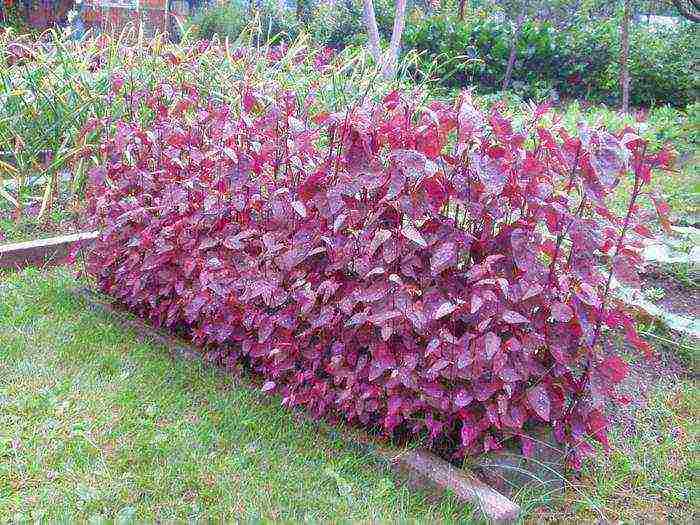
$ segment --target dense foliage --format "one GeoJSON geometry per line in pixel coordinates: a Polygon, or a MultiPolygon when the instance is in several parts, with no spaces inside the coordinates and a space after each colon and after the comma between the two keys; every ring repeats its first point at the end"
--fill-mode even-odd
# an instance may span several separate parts
{"type": "MultiPolygon", "coordinates": [[[[558,126],[542,125],[547,107],[534,108],[520,126],[503,117],[496,106],[484,113],[466,93],[453,103],[420,104],[398,92],[332,114],[321,112],[313,100],[282,90],[273,98],[241,85],[235,105],[201,97],[193,85],[164,83],[135,101],[134,114],[147,112],[152,118],[146,125],[127,119],[91,121],[84,133],[106,133],[100,148],[83,151],[103,160],[91,173],[87,200],[91,225],[103,229],[87,264],[102,290],[157,324],[177,328],[208,349],[210,356],[229,368],[245,365],[264,378],[263,390],[280,394],[284,405],[381,429],[390,435],[425,434],[434,445],[457,456],[501,447],[508,438],[520,436],[525,454],[530,450],[529,430],[536,425],[550,424],[558,440],[570,444],[574,466],[590,451],[590,437],[606,444],[605,403],[621,401],[614,388],[626,375],[626,363],[600,346],[608,329],[623,330],[632,344],[648,352],[624,309],[608,296],[610,279],[598,265],[608,260],[616,278],[634,283],[648,214],[637,204],[654,169],[669,162],[666,151],[651,155],[645,142],[628,129],[617,135],[584,125],[574,137],[558,126]],[[634,179],[628,212],[620,218],[606,206],[607,198],[623,176],[634,179]]],[[[128,98],[123,82],[116,78],[114,96],[128,98]]]]}
{"type": "MultiPolygon", "coordinates": [[[[527,19],[518,35],[516,59],[511,89],[525,96],[543,100],[555,94],[570,98],[585,98],[590,101],[617,104],[619,95],[619,19],[615,16],[593,17],[589,11],[581,10],[558,27],[536,17],[527,19]]],[[[451,89],[475,86],[484,94],[500,90],[507,66],[515,26],[509,18],[495,17],[490,10],[476,10],[460,21],[452,8],[429,13],[416,6],[410,10],[403,41],[403,51],[422,54],[413,74],[416,79],[434,81],[437,87],[451,89]]],[[[646,107],[665,103],[684,108],[697,98],[697,41],[700,37],[695,24],[681,23],[676,27],[633,24],[630,36],[630,71],[632,82],[631,100],[634,105],[646,107]]],[[[206,10],[192,20],[192,27],[197,37],[210,39],[216,34],[234,39],[248,26],[251,16],[258,16],[260,34],[274,42],[296,39],[302,31],[320,44],[337,49],[366,44],[366,31],[359,2],[347,1],[329,5],[322,2],[300,19],[291,11],[280,11],[276,5],[264,4],[252,13],[248,5],[230,4],[206,10]]],[[[375,2],[380,36],[389,39],[392,25],[392,2],[375,2]]]]}
{"type": "MultiPolygon", "coordinates": [[[[274,42],[295,40],[302,32],[310,35],[314,40],[322,45],[338,49],[365,42],[366,29],[363,21],[361,3],[354,1],[339,1],[333,4],[322,2],[313,2],[311,6],[302,5],[301,14],[290,10],[280,10],[277,3],[269,1],[254,5],[247,2],[232,2],[215,6],[204,10],[196,15],[188,24],[189,30],[199,38],[210,39],[216,35],[234,40],[247,30],[251,30],[251,24],[263,39],[274,42]]],[[[381,35],[385,38],[390,37],[393,21],[393,2],[389,0],[376,0],[375,7],[378,26],[381,35]]]]}
{"type": "MultiPolygon", "coordinates": [[[[413,49],[423,54],[416,73],[418,77],[423,77],[437,81],[438,86],[457,88],[465,86],[476,86],[483,92],[499,91],[504,77],[511,48],[512,32],[510,25],[490,18],[473,19],[468,22],[461,22],[452,16],[435,16],[420,20],[407,26],[405,34],[405,49],[413,49]]],[[[517,45],[517,59],[514,72],[513,88],[523,94],[540,98],[548,96],[552,86],[551,79],[558,75],[562,60],[556,42],[558,35],[550,26],[527,22],[523,26],[517,45]]]]}
{"type": "Polygon", "coordinates": [[[0,178],[10,183],[0,187],[0,206],[10,205],[16,218],[29,214],[34,206],[40,209],[38,220],[50,215],[56,201],[75,197],[78,205],[84,184],[87,163],[75,163],[79,132],[90,117],[119,119],[131,109],[121,98],[109,96],[110,75],[118,74],[136,99],[151,91],[166,78],[194,84],[201,95],[219,100],[231,100],[231,85],[245,77],[248,84],[292,89],[300,93],[315,92],[315,96],[331,108],[368,90],[371,80],[363,78],[349,56],[339,63],[333,50],[286,44],[267,46],[259,53],[252,40],[226,46],[205,41],[164,44],[160,41],[138,40],[125,31],[117,38],[106,36],[88,36],[77,42],[63,31],[46,32],[39,37],[31,35],[16,36],[0,31],[0,178]],[[325,86],[324,90],[317,90],[319,84],[325,86]]]}
{"type": "Polygon", "coordinates": [[[260,38],[263,42],[268,41],[275,43],[294,40],[298,35],[301,29],[301,24],[291,11],[280,11],[270,3],[261,3],[260,7],[252,13],[248,2],[234,2],[216,5],[201,12],[188,22],[189,31],[194,32],[198,38],[210,39],[217,35],[222,39],[228,38],[234,42],[251,24],[251,19],[254,19],[259,30],[256,36],[260,38]]]}
{"type": "MultiPolygon", "coordinates": [[[[554,90],[562,96],[583,98],[595,102],[616,103],[619,96],[619,21],[614,18],[600,21],[581,18],[579,23],[560,31],[546,23],[531,21],[525,23],[517,40],[517,49],[512,88],[522,94],[537,98],[548,98],[554,90]]],[[[418,18],[406,26],[405,48],[424,52],[417,72],[421,76],[435,79],[439,85],[450,88],[474,85],[486,92],[499,90],[504,77],[513,36],[513,27],[508,21],[500,22],[488,17],[473,17],[462,22],[450,15],[439,15],[434,17],[418,18]]],[[[676,28],[633,25],[630,35],[630,72],[632,85],[631,100],[634,105],[645,106],[667,103],[682,108],[698,98],[696,71],[698,30],[694,24],[683,24],[676,28]]]]}

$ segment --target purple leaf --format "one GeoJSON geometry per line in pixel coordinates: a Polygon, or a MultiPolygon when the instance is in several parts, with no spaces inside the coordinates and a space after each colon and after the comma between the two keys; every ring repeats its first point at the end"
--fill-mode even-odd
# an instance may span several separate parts
{"type": "Polygon", "coordinates": [[[375,234],[370,244],[369,251],[369,255],[372,256],[380,246],[390,238],[392,234],[391,231],[384,229],[378,229],[375,234]]]}
{"type": "Polygon", "coordinates": [[[550,399],[546,387],[541,384],[530,388],[527,392],[528,403],[531,408],[539,417],[545,421],[550,421],[550,399]]]}
{"type": "Polygon", "coordinates": [[[431,271],[432,275],[436,275],[450,267],[456,265],[457,261],[456,247],[454,242],[448,241],[440,245],[433,254],[430,261],[431,271]]]}
{"type": "Polygon", "coordinates": [[[572,320],[574,313],[572,308],[565,304],[557,302],[552,304],[550,308],[551,313],[553,318],[559,322],[566,323],[572,320]]]}
{"type": "Polygon", "coordinates": [[[529,323],[530,321],[519,313],[512,310],[507,310],[502,314],[502,318],[506,323],[512,324],[529,323]]]}
{"type": "Polygon", "coordinates": [[[401,234],[410,240],[424,248],[428,247],[426,242],[418,230],[412,226],[408,225],[401,230],[401,234]]]}
{"type": "Polygon", "coordinates": [[[484,337],[484,344],[486,355],[485,354],[486,360],[491,360],[496,353],[500,348],[501,344],[501,340],[497,335],[492,332],[488,332],[484,337]]]}
{"type": "Polygon", "coordinates": [[[477,428],[472,424],[468,422],[463,422],[462,427],[460,432],[462,444],[464,446],[469,446],[475,441],[479,434],[477,428]]]}
{"type": "Polygon", "coordinates": [[[433,315],[433,319],[438,320],[447,315],[455,311],[459,307],[451,302],[443,302],[433,315]]]}
{"type": "Polygon", "coordinates": [[[457,407],[462,408],[469,405],[473,400],[473,396],[465,390],[461,390],[455,395],[454,402],[457,407]]]}
{"type": "Polygon", "coordinates": [[[292,201],[291,205],[296,212],[300,217],[305,218],[307,217],[307,210],[305,206],[302,202],[298,201],[294,200],[296,201],[292,201]]]}

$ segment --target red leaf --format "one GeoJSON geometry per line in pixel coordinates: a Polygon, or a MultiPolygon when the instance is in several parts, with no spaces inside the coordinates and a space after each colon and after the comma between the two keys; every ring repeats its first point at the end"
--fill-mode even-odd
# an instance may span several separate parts
{"type": "Polygon", "coordinates": [[[552,317],[559,322],[566,323],[572,320],[574,313],[572,308],[567,305],[563,303],[556,302],[551,305],[550,309],[552,317]]]}
{"type": "MultiPolygon", "coordinates": [[[[456,459],[469,452],[495,449],[515,432],[529,433],[537,421],[549,423],[557,439],[570,447],[572,461],[579,464],[590,448],[582,438],[589,432],[603,443],[606,418],[602,408],[623,401],[616,388],[629,368],[620,358],[602,356],[593,344],[600,316],[608,329],[626,329],[629,343],[650,353],[652,348],[637,334],[631,313],[616,299],[600,310],[605,279],[596,265],[615,255],[613,269],[619,280],[633,280],[640,261],[639,235],[653,235],[644,206],[633,202],[627,236],[616,251],[623,220],[613,203],[613,188],[629,166],[641,182],[670,158],[648,149],[626,129],[629,163],[620,155],[622,134],[581,125],[573,136],[549,120],[536,123],[539,140],[525,140],[524,131],[496,111],[485,114],[465,93],[456,104],[433,101],[414,112],[414,100],[395,91],[376,108],[361,105],[333,114],[324,113],[325,102],[271,87],[272,98],[243,86],[241,109],[199,94],[193,85],[166,82],[143,99],[151,114],[143,123],[129,115],[91,120],[82,131],[80,158],[98,158],[85,199],[86,226],[103,232],[86,255],[86,267],[101,289],[157,325],[177,327],[226,367],[246,366],[259,375],[264,392],[281,392],[283,405],[304,407],[312,415],[382,427],[386,433],[426,433],[456,459]],[[581,376],[591,363],[590,377],[581,376]]],[[[266,54],[268,60],[288,59],[305,67],[323,67],[324,50],[293,51],[273,45],[266,54]]],[[[669,206],[654,195],[657,210],[668,228],[669,206]]],[[[533,436],[523,438],[523,451],[529,454],[533,436]]],[[[179,61],[194,60],[190,52],[179,61]]]]}
{"type": "Polygon", "coordinates": [[[607,358],[598,365],[598,371],[606,377],[612,382],[616,384],[619,383],[627,376],[629,367],[628,364],[615,355],[607,358]]]}
{"type": "Polygon", "coordinates": [[[550,416],[550,409],[551,405],[549,396],[546,387],[540,384],[533,387],[527,391],[527,397],[529,405],[534,412],[542,419],[549,422],[550,416]]]}
{"type": "Polygon", "coordinates": [[[669,218],[671,209],[669,205],[655,193],[651,193],[651,197],[656,209],[660,223],[662,227],[666,233],[671,234],[672,232],[670,219],[669,218]]]}

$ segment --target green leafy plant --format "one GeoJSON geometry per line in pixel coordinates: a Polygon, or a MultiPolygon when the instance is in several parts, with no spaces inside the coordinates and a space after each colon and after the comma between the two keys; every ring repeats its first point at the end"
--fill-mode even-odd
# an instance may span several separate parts
{"type": "MultiPolygon", "coordinates": [[[[579,16],[567,29],[557,29],[547,23],[530,20],[524,24],[517,41],[512,89],[521,95],[538,99],[550,97],[555,91],[563,98],[583,98],[596,102],[617,103],[619,88],[619,23],[614,17],[600,20],[579,16]]],[[[422,56],[414,72],[415,78],[428,78],[443,88],[451,89],[474,85],[482,94],[498,91],[505,73],[514,30],[510,23],[499,21],[488,15],[474,16],[461,21],[450,12],[440,12],[432,16],[414,16],[406,28],[404,50],[416,50],[422,56]]],[[[637,25],[631,33],[630,71],[632,82],[631,100],[633,105],[646,107],[662,104],[684,107],[697,99],[697,79],[695,71],[695,43],[700,37],[695,25],[686,23],[674,28],[653,28],[637,25]]]]}

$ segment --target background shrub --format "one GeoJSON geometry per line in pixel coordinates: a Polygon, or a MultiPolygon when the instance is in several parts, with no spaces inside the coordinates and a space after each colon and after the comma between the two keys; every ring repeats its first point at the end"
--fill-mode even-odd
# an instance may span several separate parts
{"type": "MultiPolygon", "coordinates": [[[[508,60],[514,29],[508,24],[484,17],[462,22],[451,15],[437,15],[406,28],[404,49],[424,52],[417,73],[437,80],[436,85],[455,90],[467,86],[476,86],[480,92],[489,93],[500,91],[508,60]]],[[[561,37],[549,25],[526,22],[523,27],[517,46],[517,59],[513,76],[513,89],[522,95],[541,98],[553,87],[551,80],[562,59],[557,53],[559,45],[556,40],[561,37]]]]}
{"type": "Polygon", "coordinates": [[[133,114],[150,114],[151,123],[92,121],[85,133],[101,128],[108,136],[98,149],[84,152],[103,160],[90,174],[88,202],[90,224],[103,230],[87,264],[102,290],[158,324],[179,328],[210,350],[209,356],[232,369],[244,364],[263,377],[263,390],[280,394],[283,404],[404,436],[420,433],[445,452],[456,456],[499,448],[507,439],[520,436],[525,454],[530,450],[529,430],[534,426],[552,425],[556,438],[571,445],[574,464],[591,451],[590,438],[606,444],[605,403],[619,401],[614,387],[626,375],[627,364],[600,345],[607,329],[623,330],[632,344],[648,352],[625,309],[608,297],[610,281],[597,265],[608,260],[616,279],[635,283],[641,236],[648,235],[649,215],[637,203],[654,169],[669,162],[667,153],[647,154],[647,145],[629,130],[617,135],[583,125],[577,137],[543,124],[544,106],[531,110],[519,126],[502,116],[497,106],[485,113],[465,94],[452,104],[433,102],[422,106],[396,92],[331,115],[313,101],[282,90],[274,98],[242,85],[239,102],[228,105],[200,97],[192,87],[164,84],[136,103],[133,114]],[[633,188],[629,209],[620,217],[607,207],[607,199],[622,177],[630,177],[633,188]]]}
{"type": "MultiPolygon", "coordinates": [[[[247,2],[233,2],[206,8],[190,21],[189,28],[197,38],[210,39],[216,34],[221,38],[235,39],[245,30],[251,28],[251,17],[257,17],[258,21],[259,34],[263,41],[270,40],[276,43],[283,41],[289,43],[295,39],[301,31],[311,36],[314,41],[326,47],[341,49],[351,46],[364,44],[366,40],[366,30],[362,16],[362,6],[359,1],[339,1],[332,5],[322,2],[303,4],[299,13],[288,9],[281,13],[276,3],[269,1],[253,7],[247,2]]],[[[394,3],[390,0],[377,0],[374,4],[380,37],[386,40],[390,38],[393,22],[394,3]]]]}
{"type": "Polygon", "coordinates": [[[252,3],[240,1],[233,1],[225,4],[219,4],[205,9],[189,21],[188,28],[198,38],[210,40],[216,35],[221,39],[229,38],[232,42],[238,39],[243,31],[252,27],[256,29],[255,34],[258,46],[267,42],[276,43],[294,41],[302,28],[302,23],[296,19],[294,13],[288,11],[280,12],[278,8],[269,1],[261,2],[258,6],[252,3]]]}
{"type": "MultiPolygon", "coordinates": [[[[510,89],[522,96],[541,100],[558,96],[614,104],[619,103],[619,20],[613,15],[594,17],[589,11],[584,10],[569,17],[565,26],[556,27],[547,21],[532,18],[525,22],[518,37],[516,60],[510,89]]],[[[489,10],[476,10],[462,21],[455,16],[454,6],[434,11],[416,4],[409,12],[403,40],[404,54],[419,52],[421,57],[413,68],[414,79],[431,80],[436,88],[448,91],[473,86],[485,94],[499,92],[506,70],[515,25],[505,17],[498,18],[489,10]]],[[[697,42],[700,38],[696,24],[686,22],[674,27],[633,24],[630,36],[630,73],[632,82],[631,101],[633,105],[645,107],[662,104],[684,107],[697,99],[698,79],[697,42]]],[[[260,18],[259,32],[262,39],[291,42],[303,31],[319,44],[336,49],[366,45],[366,32],[360,1],[346,0],[330,5],[322,3],[304,7],[301,18],[289,10],[280,15],[276,4],[264,4],[255,10],[260,18]]],[[[214,34],[236,38],[251,19],[249,4],[234,4],[206,9],[194,19],[192,26],[199,38],[211,38],[214,34]]],[[[375,4],[380,35],[385,41],[390,38],[393,20],[393,1],[377,0],[375,4]]]]}
{"type": "MultiPolygon", "coordinates": [[[[525,23],[518,40],[512,87],[520,95],[540,99],[550,97],[554,89],[560,96],[584,98],[590,101],[617,104],[619,96],[619,22],[615,19],[592,20],[581,16],[577,22],[564,30],[557,29],[547,23],[532,20],[525,23]]],[[[513,34],[513,26],[507,21],[500,22],[488,16],[476,16],[460,22],[451,13],[425,17],[415,17],[406,29],[404,49],[424,52],[415,74],[420,78],[433,78],[437,86],[452,89],[473,85],[483,94],[498,91],[505,75],[513,34]]],[[[631,101],[634,105],[645,107],[666,103],[682,108],[697,99],[698,79],[697,44],[700,35],[694,24],[685,23],[677,28],[634,26],[630,36],[630,73],[632,81],[631,101]]]]}
{"type": "MultiPolygon", "coordinates": [[[[685,23],[676,28],[633,25],[630,34],[630,61],[629,65],[632,85],[631,101],[635,106],[646,107],[666,103],[683,108],[698,98],[698,61],[697,44],[700,34],[695,24],[685,23]]],[[[558,54],[564,57],[557,83],[562,93],[595,101],[617,104],[619,97],[619,26],[616,19],[593,22],[583,20],[565,32],[563,42],[565,46],[558,54]]]]}

